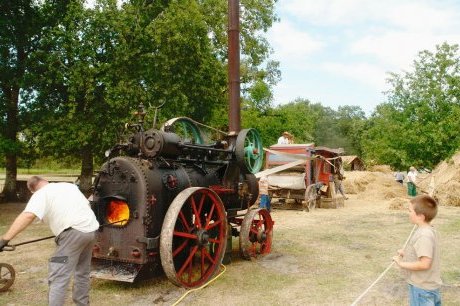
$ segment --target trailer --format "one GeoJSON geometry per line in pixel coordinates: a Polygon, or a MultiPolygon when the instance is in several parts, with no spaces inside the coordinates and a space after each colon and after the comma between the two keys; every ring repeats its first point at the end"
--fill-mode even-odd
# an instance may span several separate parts
{"type": "Polygon", "coordinates": [[[339,161],[338,157],[344,153],[342,148],[335,149],[321,146],[316,146],[312,143],[307,144],[296,144],[274,145],[265,150],[265,162],[264,171],[256,175],[259,177],[266,176],[269,183],[269,195],[272,200],[272,207],[286,209],[296,209],[308,211],[315,208],[334,208],[343,207],[343,197],[335,195],[335,189],[333,181],[333,174],[339,166],[339,161]]]}

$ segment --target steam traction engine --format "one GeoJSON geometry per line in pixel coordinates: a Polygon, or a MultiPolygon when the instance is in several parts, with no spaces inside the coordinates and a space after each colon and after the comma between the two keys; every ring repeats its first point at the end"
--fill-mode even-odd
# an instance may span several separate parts
{"type": "Polygon", "coordinates": [[[224,257],[232,252],[232,236],[239,236],[240,255],[247,259],[271,252],[273,222],[269,212],[264,209],[249,209],[258,197],[258,184],[254,175],[262,166],[262,146],[258,132],[253,129],[242,130],[236,135],[222,134],[219,140],[206,142],[202,127],[192,120],[184,117],[170,120],[159,129],[143,129],[144,110],[140,105],[138,123],[130,126],[133,131],[128,140],[107,152],[108,159],[95,179],[92,207],[101,225],[93,251],[93,277],[131,282],[152,276],[162,269],[174,284],[189,288],[197,287],[207,282],[218,269],[224,257]]]}

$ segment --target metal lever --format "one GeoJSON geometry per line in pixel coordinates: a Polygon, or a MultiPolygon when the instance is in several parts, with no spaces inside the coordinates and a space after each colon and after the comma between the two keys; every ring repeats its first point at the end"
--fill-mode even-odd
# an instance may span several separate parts
{"type": "Polygon", "coordinates": [[[15,250],[17,246],[28,244],[40,241],[50,239],[55,237],[54,235],[52,236],[50,236],[38,239],[28,241],[12,245],[7,245],[3,247],[3,250],[6,251],[13,251],[15,250]]]}

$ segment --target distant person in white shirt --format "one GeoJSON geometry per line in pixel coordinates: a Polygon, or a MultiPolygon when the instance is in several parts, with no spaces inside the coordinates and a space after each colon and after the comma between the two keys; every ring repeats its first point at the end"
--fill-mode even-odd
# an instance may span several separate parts
{"type": "Polygon", "coordinates": [[[0,252],[6,246],[11,239],[21,232],[37,218],[48,224],[55,236],[56,249],[49,261],[48,269],[49,305],[58,306],[64,305],[67,288],[73,274],[74,278],[73,289],[73,300],[76,305],[89,305],[90,273],[91,256],[95,238],[95,231],[99,228],[99,224],[94,213],[91,209],[88,201],[75,184],[69,183],[50,183],[46,180],[37,176],[32,176],[27,183],[27,187],[33,194],[22,213],[17,217],[9,229],[0,240],[0,252]]]}
{"type": "Polygon", "coordinates": [[[410,169],[410,170],[407,175],[408,183],[407,182],[408,191],[408,195],[412,197],[415,197],[417,194],[416,188],[417,178],[417,171],[415,167],[411,166],[410,169]]]}
{"type": "Polygon", "coordinates": [[[277,144],[289,144],[289,138],[290,134],[286,131],[278,138],[277,144]]]}

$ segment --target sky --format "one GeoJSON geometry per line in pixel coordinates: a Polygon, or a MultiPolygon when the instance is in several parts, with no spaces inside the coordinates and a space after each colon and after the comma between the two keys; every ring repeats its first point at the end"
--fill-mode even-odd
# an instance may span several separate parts
{"type": "Polygon", "coordinates": [[[460,44],[460,0],[278,0],[276,12],[281,21],[274,24],[266,35],[274,51],[271,58],[280,62],[281,80],[274,88],[274,105],[285,104],[297,98],[303,98],[336,109],[340,106],[347,105],[360,106],[369,116],[378,104],[385,102],[384,92],[390,88],[386,81],[389,71],[400,74],[406,71],[413,71],[413,62],[421,50],[435,51],[435,46],[445,42],[452,44],[460,44]]]}

